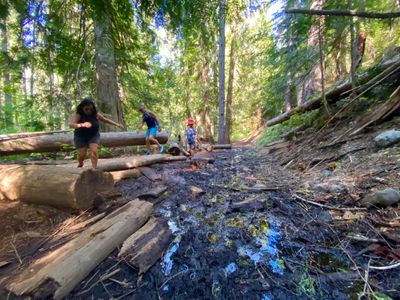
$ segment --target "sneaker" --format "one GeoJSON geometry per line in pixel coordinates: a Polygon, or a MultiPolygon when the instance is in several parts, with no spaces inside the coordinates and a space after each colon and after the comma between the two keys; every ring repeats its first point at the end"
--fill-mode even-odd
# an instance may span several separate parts
{"type": "Polygon", "coordinates": [[[161,144],[159,148],[157,151],[158,153],[162,153],[164,149],[164,148],[161,144]]]}
{"type": "Polygon", "coordinates": [[[151,152],[147,151],[146,152],[145,150],[144,155],[151,155],[151,152]]]}

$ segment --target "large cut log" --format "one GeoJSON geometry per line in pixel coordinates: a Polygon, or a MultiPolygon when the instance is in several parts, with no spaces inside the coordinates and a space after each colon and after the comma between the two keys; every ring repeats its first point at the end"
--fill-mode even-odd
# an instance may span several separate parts
{"type": "MultiPolygon", "coordinates": [[[[52,135],[37,136],[31,137],[27,137],[4,141],[0,141],[0,155],[20,154],[22,153],[43,152],[66,151],[74,150],[73,134],[54,134],[52,135]]],[[[105,147],[119,147],[124,146],[145,145],[145,133],[125,132],[106,132],[101,134],[100,144],[105,147]]],[[[160,143],[165,144],[168,139],[168,135],[165,131],[157,133],[156,138],[160,143]]]]}
{"type": "Polygon", "coordinates": [[[76,285],[80,282],[120,244],[141,227],[146,222],[153,211],[153,205],[147,202],[138,200],[133,200],[128,203],[85,230],[74,239],[58,249],[39,259],[30,266],[17,278],[8,285],[7,289],[19,296],[31,296],[42,299],[54,298],[55,299],[61,299],[70,293],[76,285]]]}
{"type": "MultiPolygon", "coordinates": [[[[381,63],[375,66],[368,71],[362,74],[357,78],[357,82],[361,85],[356,90],[357,93],[361,93],[370,88],[378,82],[380,82],[388,78],[392,75],[395,76],[395,74],[400,73],[400,56],[396,54],[396,56],[381,63]]],[[[283,122],[289,119],[293,115],[310,111],[320,108],[322,105],[322,96],[318,95],[317,97],[308,101],[292,110],[279,115],[267,121],[265,125],[268,126],[272,126],[283,122]]],[[[326,93],[326,98],[329,103],[334,103],[341,99],[345,98],[351,92],[352,84],[350,80],[346,80],[331,87],[326,93]]]]}
{"type": "Polygon", "coordinates": [[[124,242],[118,255],[118,257],[123,257],[134,267],[138,270],[140,275],[144,273],[161,258],[162,254],[172,241],[173,235],[166,222],[160,219],[155,218],[151,218],[146,224],[127,239],[124,242]]]}
{"type": "Polygon", "coordinates": [[[0,141],[10,140],[22,138],[27,137],[37,136],[44,135],[49,135],[59,133],[64,133],[72,131],[70,130],[58,130],[54,131],[46,131],[30,132],[26,132],[7,134],[1,134],[0,137],[0,141]]]}
{"type": "Polygon", "coordinates": [[[0,198],[4,199],[15,200],[31,203],[48,205],[59,208],[71,210],[84,209],[92,206],[92,202],[94,198],[98,193],[112,190],[114,185],[113,177],[109,174],[98,170],[85,170],[74,168],[63,168],[55,166],[15,165],[5,165],[0,167],[0,198]]]}

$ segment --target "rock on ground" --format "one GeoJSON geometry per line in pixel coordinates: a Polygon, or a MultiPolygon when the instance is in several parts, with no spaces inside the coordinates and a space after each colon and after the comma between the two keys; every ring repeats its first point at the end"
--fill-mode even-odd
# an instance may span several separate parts
{"type": "Polygon", "coordinates": [[[383,132],[377,136],[374,139],[379,148],[383,148],[387,147],[393,144],[398,143],[400,142],[400,131],[396,130],[390,130],[383,132]]]}
{"type": "Polygon", "coordinates": [[[385,207],[393,205],[399,202],[400,200],[400,191],[392,188],[389,188],[387,189],[366,195],[361,201],[361,205],[368,208],[372,206],[385,207]]]}

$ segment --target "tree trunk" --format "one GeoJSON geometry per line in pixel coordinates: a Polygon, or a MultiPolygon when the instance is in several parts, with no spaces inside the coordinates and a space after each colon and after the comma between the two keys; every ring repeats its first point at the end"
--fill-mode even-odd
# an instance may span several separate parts
{"type": "MultiPolygon", "coordinates": [[[[114,42],[112,36],[112,22],[110,14],[111,11],[110,2],[106,0],[98,0],[94,6],[94,14],[93,18],[95,38],[96,75],[97,83],[97,94],[99,111],[115,121],[119,123],[123,124],[123,114],[122,107],[118,91],[117,78],[115,60],[115,53],[114,42]]],[[[101,124],[102,131],[111,131],[112,127],[109,125],[101,124]]]]}
{"type": "Polygon", "coordinates": [[[235,67],[235,54],[236,40],[237,26],[235,18],[233,18],[231,28],[232,28],[231,43],[229,62],[229,71],[228,82],[226,102],[226,114],[225,118],[224,139],[224,143],[228,144],[231,142],[232,124],[232,111],[233,91],[233,87],[235,67]]]}
{"type": "MultiPolygon", "coordinates": [[[[9,126],[13,125],[12,101],[12,97],[10,92],[11,86],[10,78],[10,74],[8,71],[8,66],[3,72],[4,97],[4,114],[5,126],[9,126]]],[[[1,23],[0,25],[2,29],[1,31],[2,33],[2,51],[3,55],[7,58],[5,59],[8,60],[8,44],[7,29],[6,18],[2,18],[0,21],[1,23]]]]}
{"type": "Polygon", "coordinates": [[[365,32],[361,31],[359,31],[357,35],[356,43],[355,48],[356,46],[355,61],[355,68],[356,70],[361,66],[363,57],[364,55],[366,39],[366,35],[365,32]]]}
{"type": "Polygon", "coordinates": [[[288,72],[287,77],[287,82],[285,94],[284,99],[284,112],[287,112],[291,110],[291,98],[292,94],[291,91],[292,87],[291,78],[291,74],[292,73],[288,72]]]}
{"type": "Polygon", "coordinates": [[[0,198],[14,201],[15,200],[30,203],[47,205],[63,209],[72,210],[86,209],[92,206],[93,200],[97,193],[112,190],[114,186],[114,182],[111,175],[97,170],[86,170],[74,168],[65,168],[54,166],[15,165],[0,166],[0,198]]]}
{"type": "Polygon", "coordinates": [[[224,111],[225,107],[224,103],[225,97],[225,0],[219,0],[219,48],[218,52],[219,74],[219,87],[218,100],[219,104],[218,127],[218,143],[223,143],[224,135],[224,111]]]}
{"type": "MultiPolygon", "coordinates": [[[[304,92],[302,102],[303,103],[313,94],[321,91],[321,71],[318,61],[311,66],[309,74],[305,77],[304,82],[304,92]]],[[[312,61],[317,61],[317,59],[312,59],[318,57],[318,32],[320,26],[318,22],[314,24],[312,24],[308,34],[307,46],[309,55],[312,61]]],[[[321,9],[325,4],[325,0],[314,0],[311,5],[311,9],[321,9]]],[[[320,25],[323,26],[323,24],[320,25]]]]}
{"type": "Polygon", "coordinates": [[[30,266],[17,278],[7,287],[11,291],[18,296],[29,295],[36,299],[61,299],[68,295],[73,289],[78,284],[98,265],[118,246],[127,238],[140,228],[148,219],[153,211],[153,207],[151,203],[145,201],[133,200],[110,214],[85,230],[74,239],[63,246],[36,261],[30,266]]]}
{"type": "MultiPolygon", "coordinates": [[[[74,149],[73,134],[53,134],[55,135],[36,136],[4,141],[0,141],[0,155],[20,154],[24,153],[41,152],[70,151],[74,149]]],[[[101,133],[101,139],[100,144],[105,147],[116,147],[140,145],[145,145],[145,133],[125,132],[108,132],[106,133],[101,133]]],[[[166,143],[168,139],[168,136],[166,132],[161,132],[156,135],[156,139],[162,144],[166,143]]]]}
{"type": "Polygon", "coordinates": [[[200,41],[200,46],[204,56],[204,60],[202,64],[200,74],[202,85],[203,92],[202,94],[203,110],[201,115],[203,128],[204,129],[203,134],[208,141],[213,142],[213,137],[211,128],[212,126],[210,116],[210,103],[209,105],[210,100],[209,89],[210,91],[209,82],[209,63],[207,59],[206,51],[204,43],[204,37],[202,37],[200,41]]]}
{"type": "Polygon", "coordinates": [[[318,21],[319,23],[318,34],[319,54],[320,71],[321,75],[321,84],[322,100],[324,107],[326,116],[330,116],[330,113],[329,106],[326,99],[325,90],[325,79],[324,64],[323,45],[321,29],[321,25],[322,21],[320,16],[318,21]]]}

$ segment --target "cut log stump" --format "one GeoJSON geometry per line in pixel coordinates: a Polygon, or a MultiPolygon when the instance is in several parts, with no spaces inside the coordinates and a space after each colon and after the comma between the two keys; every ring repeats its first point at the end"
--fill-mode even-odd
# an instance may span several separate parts
{"type": "Polygon", "coordinates": [[[153,211],[153,207],[151,203],[138,200],[132,200],[90,227],[81,233],[74,239],[58,249],[39,259],[26,269],[19,277],[14,280],[7,287],[8,290],[19,296],[31,296],[35,297],[61,299],[70,293],[73,289],[79,283],[120,244],[146,223],[153,211]]]}
{"type": "Polygon", "coordinates": [[[134,267],[138,270],[140,275],[144,273],[161,258],[162,254],[172,240],[173,236],[166,222],[160,219],[155,218],[151,218],[146,224],[127,239],[125,241],[117,257],[124,257],[134,267]]]}
{"type": "Polygon", "coordinates": [[[69,210],[75,210],[90,208],[97,193],[112,191],[114,187],[114,181],[110,174],[97,170],[85,170],[74,168],[64,168],[52,166],[20,165],[5,165],[0,167],[0,199],[16,200],[28,203],[41,204],[69,210]]]}

